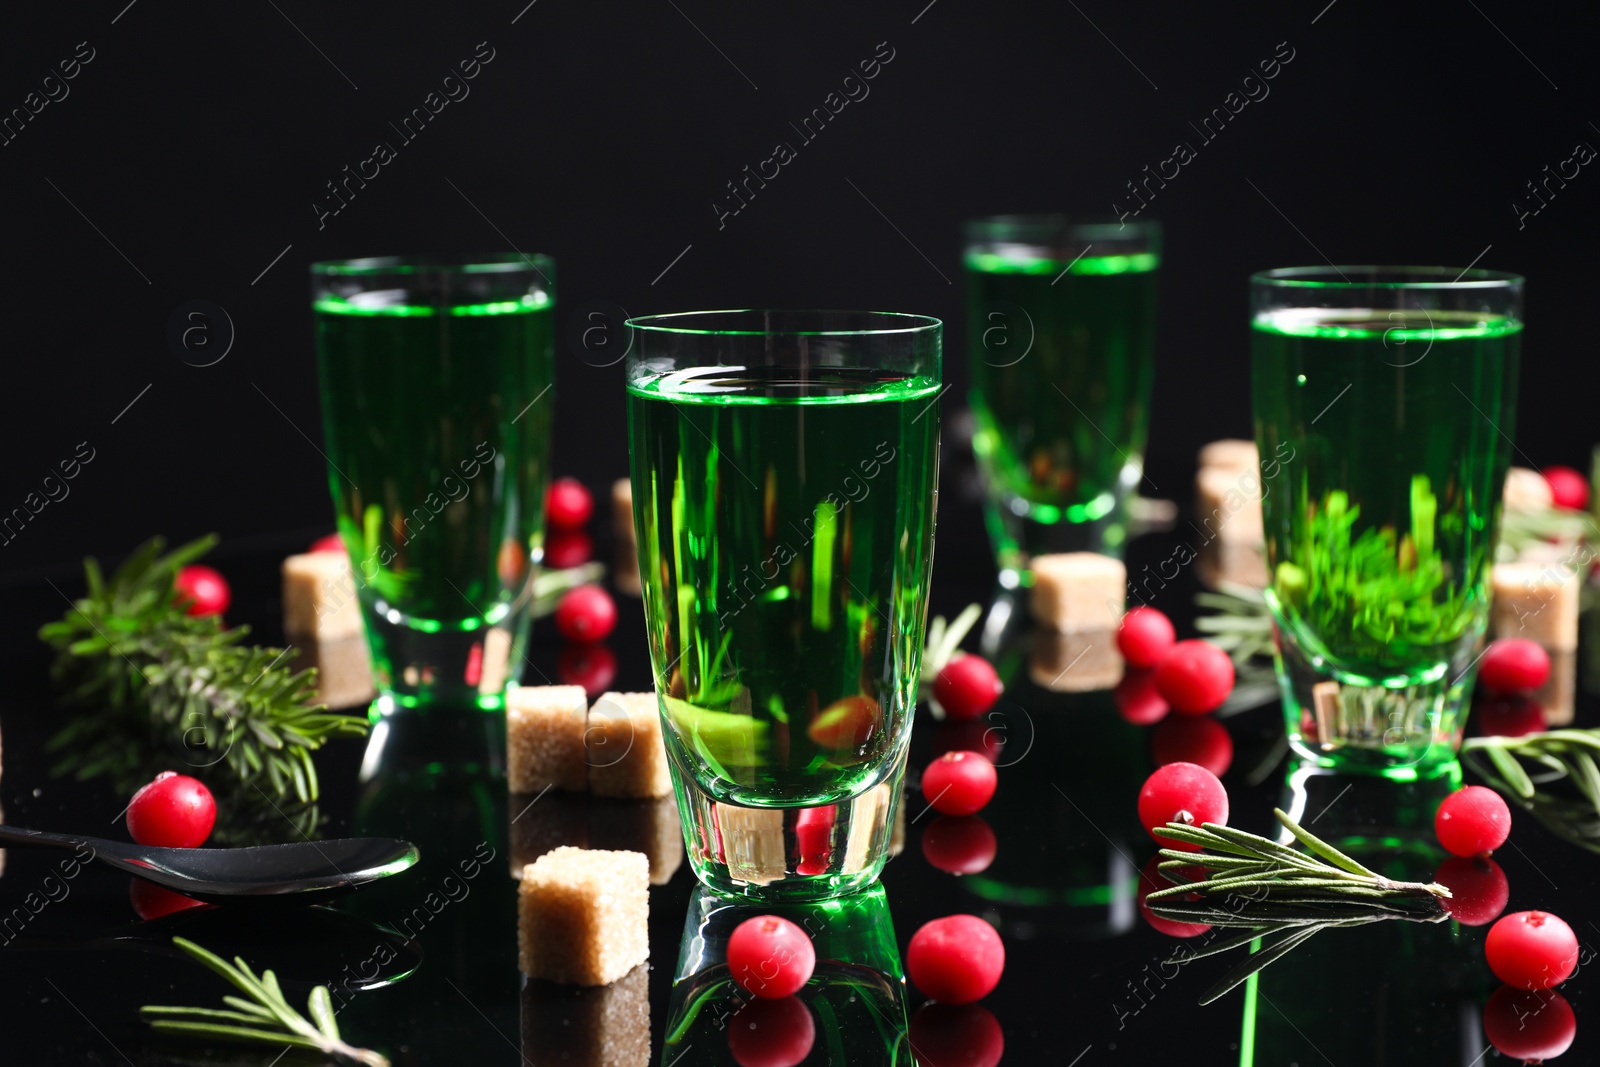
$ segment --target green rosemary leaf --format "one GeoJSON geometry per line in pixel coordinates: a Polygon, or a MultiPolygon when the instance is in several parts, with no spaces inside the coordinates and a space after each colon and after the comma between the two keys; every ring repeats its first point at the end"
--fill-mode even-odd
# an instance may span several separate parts
{"type": "Polygon", "coordinates": [[[254,1002],[230,995],[224,995],[222,999],[226,1003],[234,1007],[240,1011],[249,1013],[264,1018],[275,1019],[273,1013],[254,1002]]]}
{"type": "Polygon", "coordinates": [[[1499,771],[1511,789],[1518,795],[1524,798],[1532,797],[1535,791],[1534,784],[1520,764],[1502,745],[1485,746],[1484,751],[1499,771]]]}
{"type": "Polygon", "coordinates": [[[1306,830],[1280,809],[1274,809],[1274,814],[1285,827],[1310,850],[1329,862],[1351,873],[1375,879],[1380,877],[1373,871],[1324,842],[1306,830]]]}
{"type": "Polygon", "coordinates": [[[1319,863],[1313,858],[1272,840],[1228,827],[1207,824],[1207,828],[1236,846],[1254,850],[1254,854],[1282,861],[1289,864],[1305,867],[1316,867],[1319,863]]]}
{"type": "Polygon", "coordinates": [[[143,1006],[139,1011],[144,1018],[185,1017],[195,1021],[212,1020],[219,1020],[257,1026],[263,1022],[261,1014],[193,1007],[173,1006],[143,1006]]]}
{"type": "Polygon", "coordinates": [[[288,1045],[301,1048],[320,1050],[320,1046],[310,1039],[280,1031],[272,1031],[198,1022],[187,1022],[163,1019],[150,1020],[151,1027],[158,1032],[276,1045],[288,1045]]]}
{"type": "Polygon", "coordinates": [[[330,993],[326,986],[317,986],[310,995],[308,1005],[311,1016],[320,1031],[327,1037],[335,1041],[339,1040],[340,1036],[336,1021],[330,993]]]}
{"type": "Polygon", "coordinates": [[[1588,799],[1600,810],[1600,768],[1593,757],[1587,751],[1576,751],[1569,758],[1573,769],[1572,776],[1575,783],[1588,799]]]}

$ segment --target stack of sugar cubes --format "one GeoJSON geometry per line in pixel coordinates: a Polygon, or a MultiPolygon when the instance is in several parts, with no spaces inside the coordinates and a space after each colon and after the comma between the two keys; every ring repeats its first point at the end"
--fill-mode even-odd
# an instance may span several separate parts
{"type": "MultiPolygon", "coordinates": [[[[648,892],[652,874],[650,857],[641,851],[586,848],[562,844],[522,867],[519,897],[519,957],[521,970],[530,977],[587,986],[607,985],[620,980],[648,959],[648,892]]],[[[516,687],[507,692],[508,785],[513,793],[542,795],[552,789],[587,793],[597,797],[654,800],[659,811],[672,791],[657,702],[654,693],[606,693],[591,707],[581,686],[516,687]]]]}

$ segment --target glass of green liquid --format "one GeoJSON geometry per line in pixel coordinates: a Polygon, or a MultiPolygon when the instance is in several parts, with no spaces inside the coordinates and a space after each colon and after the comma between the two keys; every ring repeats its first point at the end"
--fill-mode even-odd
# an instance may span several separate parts
{"type": "Polygon", "coordinates": [[[1499,529],[1503,484],[1510,458],[1522,328],[1522,278],[1488,270],[1362,267],[1269,270],[1251,277],[1254,421],[1262,465],[1269,600],[1277,623],[1277,666],[1291,746],[1322,766],[1369,770],[1399,778],[1425,776],[1451,766],[1464,724],[1463,696],[1470,690],[1489,612],[1488,571],[1499,529]]]}
{"type": "Polygon", "coordinates": [[[974,448],[986,485],[986,521],[1005,588],[1029,584],[1029,560],[1038,554],[1092,550],[1120,556],[1126,535],[1126,503],[1142,476],[1153,375],[1156,281],[1161,254],[1161,230],[1157,222],[1078,221],[1060,216],[997,216],[967,223],[965,256],[974,448]]]}
{"type": "Polygon", "coordinates": [[[634,514],[647,627],[666,744],[692,866],[710,888],[759,899],[820,899],[874,882],[886,860],[898,806],[923,644],[935,521],[942,324],[929,317],[887,313],[745,310],[664,315],[630,320],[633,341],[626,364],[634,514]]]}
{"type": "Polygon", "coordinates": [[[515,254],[460,260],[377,258],[317,263],[311,268],[326,457],[339,532],[349,553],[369,642],[380,715],[402,708],[500,709],[505,686],[519,677],[534,580],[541,558],[544,502],[549,476],[553,403],[553,263],[546,257],[515,254]]]}

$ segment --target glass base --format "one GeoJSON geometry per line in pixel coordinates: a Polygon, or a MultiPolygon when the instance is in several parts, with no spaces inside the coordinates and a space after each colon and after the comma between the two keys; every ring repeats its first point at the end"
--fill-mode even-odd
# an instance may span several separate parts
{"type": "Polygon", "coordinates": [[[423,708],[396,706],[380,696],[369,714],[372,723],[359,774],[361,783],[414,775],[433,775],[452,771],[504,778],[506,766],[506,731],[503,713],[483,710],[471,703],[458,708],[434,704],[423,708]]]}
{"type": "Polygon", "coordinates": [[[858,894],[807,905],[752,906],[729,900],[702,886],[696,889],[689,902],[672,990],[660,1064],[797,1063],[792,1053],[781,1058],[769,1050],[791,1048],[793,1040],[767,1038],[764,1044],[740,1039],[764,1030],[777,1035],[793,1032],[794,999],[803,1003],[801,1033],[811,1034],[809,1063],[911,1066],[912,1059],[907,1032],[907,994],[892,918],[883,888],[875,885],[858,894]],[[811,939],[817,961],[811,978],[794,996],[767,1001],[752,996],[744,985],[759,983],[765,964],[745,964],[737,977],[727,961],[727,942],[740,923],[760,914],[774,914],[799,926],[811,939]]]}
{"type": "MultiPolygon", "coordinates": [[[[1280,626],[1276,652],[1276,671],[1283,697],[1288,741],[1295,753],[1321,767],[1407,779],[1428,778],[1454,762],[1461,743],[1467,711],[1465,700],[1473,681],[1471,657],[1458,656],[1463,663],[1448,662],[1422,676],[1379,682],[1347,674],[1308,652],[1280,626]]],[[[1469,651],[1475,642],[1463,643],[1469,651]]]]}
{"type": "Polygon", "coordinates": [[[673,775],[690,863],[701,883],[717,892],[754,901],[799,901],[822,900],[850,893],[875,883],[898,841],[903,843],[902,764],[883,782],[854,797],[831,804],[808,807],[747,807],[717,800],[686,776],[673,775]]]}
{"type": "Polygon", "coordinates": [[[1041,522],[1029,508],[1028,502],[1019,499],[1009,502],[990,499],[985,502],[985,520],[1000,572],[999,582],[1003,588],[1012,589],[1032,586],[1031,561],[1035,556],[1072,552],[1092,552],[1121,558],[1127,531],[1125,511],[1119,504],[1103,517],[1074,522],[1064,518],[1056,522],[1041,522]]]}
{"type": "Polygon", "coordinates": [[[373,707],[379,715],[394,709],[442,706],[493,711],[503,708],[505,687],[520,680],[528,622],[526,611],[516,612],[497,624],[471,630],[429,629],[391,620],[380,610],[369,610],[364,613],[372,661],[373,679],[380,695],[373,707]]]}

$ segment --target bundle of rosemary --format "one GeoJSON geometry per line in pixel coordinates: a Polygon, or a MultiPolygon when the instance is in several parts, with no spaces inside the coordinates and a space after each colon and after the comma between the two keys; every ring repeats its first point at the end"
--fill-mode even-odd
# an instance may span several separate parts
{"type": "Polygon", "coordinates": [[[129,770],[141,757],[117,741],[142,738],[145,749],[182,759],[189,771],[214,768],[228,772],[236,783],[305,805],[316,800],[319,789],[311,754],[331,737],[365,735],[365,717],[333,713],[315,701],[314,672],[284,666],[289,650],[247,645],[248,627],[224,629],[218,616],[191,616],[177,603],[174,582],[179,568],[208,552],[217,539],[210,535],[163,555],[164,540],[156,537],[137,549],[108,580],[93,557],[84,562],[88,590],[60,619],[41,628],[40,637],[59,652],[52,673],[66,689],[66,699],[89,709],[73,718],[50,740],[49,749],[67,753],[55,771],[83,777],[129,770]]]}

